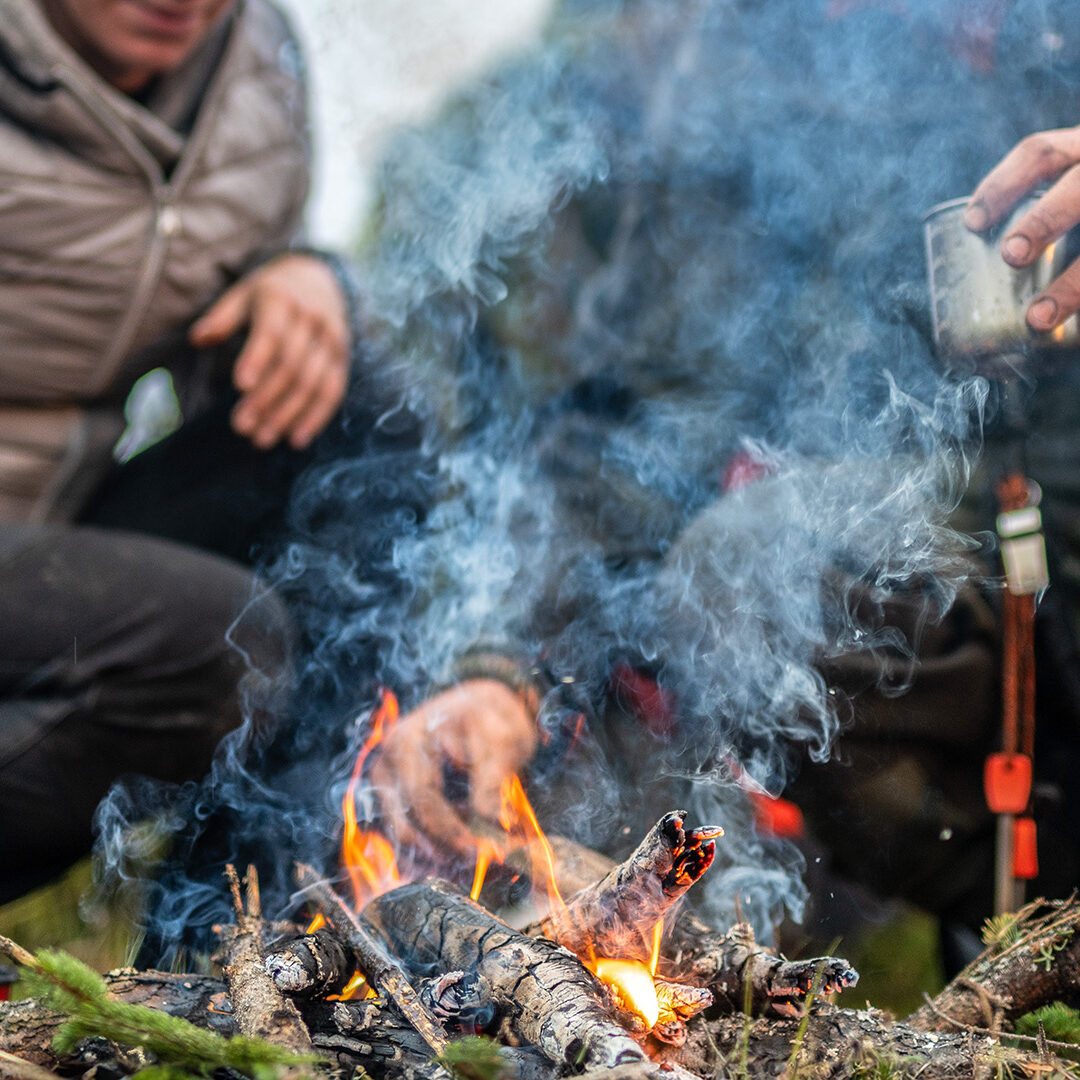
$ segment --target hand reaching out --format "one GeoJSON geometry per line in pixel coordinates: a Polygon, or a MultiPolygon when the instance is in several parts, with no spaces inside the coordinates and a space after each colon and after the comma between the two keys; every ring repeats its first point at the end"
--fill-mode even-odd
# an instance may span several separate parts
{"type": "Polygon", "coordinates": [[[443,849],[471,855],[475,850],[475,839],[459,807],[455,807],[443,792],[443,767],[446,762],[466,775],[469,787],[468,810],[481,817],[498,821],[503,780],[524,768],[536,749],[538,736],[535,721],[520,695],[502,682],[490,679],[471,679],[436,695],[404,716],[385,738],[370,773],[397,843],[414,847],[443,849]]]}
{"type": "Polygon", "coordinates": [[[312,255],[289,253],[276,258],[252,272],[228,289],[190,329],[190,341],[200,347],[218,344],[245,326],[250,330],[233,370],[233,381],[241,396],[232,414],[232,427],[262,449],[269,449],[285,438],[294,449],[303,449],[323,430],[341,404],[347,385],[350,342],[346,302],[335,275],[324,261],[312,255]]]}
{"type": "MultiPolygon", "coordinates": [[[[1080,222],[1080,126],[1037,133],[1022,139],[979,184],[965,212],[964,222],[973,232],[984,232],[1003,220],[1016,203],[1040,184],[1053,182],[1052,186],[1015,224],[1001,242],[1002,257],[1011,266],[1022,268],[1034,262],[1048,246],[1080,222]]],[[[1045,291],[1033,300],[1027,311],[1027,320],[1032,329],[1040,332],[1052,329],[1080,309],[1080,260],[1076,260],[1055,279],[1045,291]]]]}

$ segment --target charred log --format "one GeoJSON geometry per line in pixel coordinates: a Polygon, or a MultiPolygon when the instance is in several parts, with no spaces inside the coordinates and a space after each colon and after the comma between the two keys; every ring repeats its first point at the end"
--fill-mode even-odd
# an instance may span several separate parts
{"type": "Polygon", "coordinates": [[[652,928],[663,919],[682,895],[707,871],[715,855],[714,839],[722,835],[723,830],[712,825],[685,831],[686,811],[670,811],[652,828],[629,858],[613,867],[602,879],[570,896],[563,910],[555,910],[544,919],[526,928],[525,934],[548,937],[581,956],[593,951],[598,955],[647,960],[652,952],[652,928]]]}
{"type": "Polygon", "coordinates": [[[368,904],[364,913],[413,972],[429,971],[434,967],[455,967],[486,978],[505,1031],[515,1041],[535,1045],[556,1064],[604,1068],[647,1059],[640,1046],[608,1016],[602,987],[578,960],[548,940],[530,938],[514,930],[449,885],[438,881],[404,886],[387,893],[368,904]]]}
{"type": "Polygon", "coordinates": [[[757,943],[749,925],[739,923],[724,935],[711,929],[690,913],[684,913],[673,928],[660,962],[660,972],[667,977],[709,987],[726,1011],[747,1011],[754,1014],[769,1010],[781,1016],[801,1016],[803,1002],[815,985],[818,993],[834,993],[855,985],[859,975],[844,958],[828,957],[791,961],[757,943]]]}
{"type": "Polygon", "coordinates": [[[265,969],[281,992],[290,996],[302,998],[340,993],[348,983],[356,967],[355,959],[346,944],[336,932],[322,927],[314,933],[275,943],[266,953],[264,960],[265,969]]]}
{"type": "MultiPolygon", "coordinates": [[[[821,992],[836,992],[856,984],[858,976],[846,959],[831,957],[791,961],[755,942],[749,926],[739,925],[724,934],[707,926],[691,912],[682,911],[665,928],[659,971],[665,978],[711,989],[720,1005],[728,1012],[769,1010],[781,1016],[797,1016],[817,977],[821,992]]],[[[637,892],[633,867],[642,868],[638,853],[653,846],[656,832],[664,827],[665,817],[625,863],[617,864],[607,857],[564,838],[552,838],[552,846],[557,852],[558,885],[563,895],[573,894],[566,905],[584,920],[589,912],[603,911],[604,895],[612,896],[611,886],[618,881],[626,885],[629,896],[637,892]],[[582,887],[580,875],[598,872],[604,876],[595,884],[582,887]],[[578,896],[587,898],[579,907],[578,896]]],[[[525,928],[529,934],[556,930],[547,919],[525,928]]]]}
{"type": "MultiPolygon", "coordinates": [[[[424,1040],[434,1055],[445,1052],[449,1040],[436,1019],[420,999],[399,964],[395,962],[372,931],[368,922],[354,913],[328,884],[309,866],[298,864],[296,868],[298,882],[346,941],[370,985],[393,1002],[424,1040]]],[[[446,967],[459,966],[450,961],[446,967]]]]}

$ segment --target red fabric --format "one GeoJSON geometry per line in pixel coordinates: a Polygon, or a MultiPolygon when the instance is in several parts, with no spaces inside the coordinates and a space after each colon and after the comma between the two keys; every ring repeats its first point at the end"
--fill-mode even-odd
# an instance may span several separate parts
{"type": "Polygon", "coordinates": [[[765,463],[746,450],[740,450],[729,461],[724,471],[721,483],[722,490],[726,493],[736,492],[750,485],[768,474],[769,468],[765,463]]]}
{"type": "Polygon", "coordinates": [[[664,689],[649,675],[624,663],[616,666],[612,674],[612,688],[619,701],[636,716],[657,739],[666,739],[672,735],[676,727],[677,699],[673,693],[664,689]]]}

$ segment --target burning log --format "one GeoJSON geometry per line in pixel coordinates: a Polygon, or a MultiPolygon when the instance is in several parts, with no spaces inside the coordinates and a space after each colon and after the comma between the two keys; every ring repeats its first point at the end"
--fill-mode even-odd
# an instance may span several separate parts
{"type": "MultiPolygon", "coordinates": [[[[820,978],[820,992],[838,991],[856,984],[858,976],[845,959],[830,957],[791,961],[756,943],[750,928],[742,924],[725,933],[713,930],[690,912],[683,912],[665,928],[666,935],[659,961],[659,972],[672,980],[710,989],[727,1011],[738,1012],[749,1006],[751,1012],[768,1009],[781,1016],[797,1016],[816,979],[820,978]]],[[[581,938],[592,929],[587,919],[597,917],[602,928],[610,920],[604,905],[630,898],[623,908],[633,912],[633,902],[643,903],[636,916],[644,922],[659,905],[647,906],[657,895],[656,881],[665,879],[652,868],[663,866],[665,824],[673,817],[684,819],[682,811],[664,816],[629,859],[620,864],[564,838],[552,838],[552,846],[559,854],[556,864],[560,892],[574,893],[566,903],[581,938]],[[604,875],[596,884],[582,885],[581,873],[604,875]]],[[[526,928],[527,933],[549,934],[558,930],[551,916],[526,928]]],[[[689,887],[695,861],[682,864],[681,896],[689,887]]],[[[702,843],[700,837],[712,830],[691,830],[689,849],[693,854],[695,832],[701,849],[712,848],[711,838],[702,843]]],[[[696,881],[708,868],[700,862],[710,857],[702,849],[696,881]]],[[[632,938],[640,948],[645,934],[640,930],[632,938]]],[[[670,849],[673,868],[677,857],[678,843],[670,849]]],[[[672,821],[665,835],[677,837],[672,821]]],[[[669,901],[667,911],[677,896],[669,901]]]]}
{"type": "Polygon", "coordinates": [[[562,909],[555,908],[546,918],[525,928],[525,934],[550,938],[579,955],[595,954],[647,960],[653,955],[653,928],[663,919],[675,903],[709,869],[715,854],[714,839],[724,834],[720,827],[708,826],[684,830],[686,811],[671,811],[652,828],[629,858],[613,867],[601,880],[573,894],[562,909]]]}
{"type": "Polygon", "coordinates": [[[232,893],[237,923],[223,932],[226,955],[223,967],[237,1024],[243,1034],[261,1038],[299,1053],[309,1053],[312,1049],[311,1037],[294,1003],[283,996],[263,967],[261,906],[257,880],[253,867],[249,867],[246,882],[247,907],[241,899],[239,882],[234,866],[228,865],[227,875],[232,893]]]}
{"type": "Polygon", "coordinates": [[[552,942],[525,936],[510,927],[446,883],[430,882],[399,887],[368,903],[364,913],[386,939],[395,954],[405,958],[413,971],[430,970],[432,966],[454,967],[473,972],[487,980],[503,1027],[515,1041],[536,1045],[553,1063],[589,1068],[604,1068],[648,1060],[642,1049],[627,1032],[610,1018],[600,985],[575,958],[552,942]]]}

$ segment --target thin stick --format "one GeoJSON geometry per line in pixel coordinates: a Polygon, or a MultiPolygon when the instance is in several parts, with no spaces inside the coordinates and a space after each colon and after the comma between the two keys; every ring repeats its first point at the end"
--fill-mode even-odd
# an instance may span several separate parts
{"type": "Polygon", "coordinates": [[[359,966],[375,988],[395,1003],[435,1055],[442,1055],[451,1042],[434,1016],[424,1005],[399,966],[388,954],[383,946],[316,870],[307,864],[296,863],[296,874],[298,883],[342,935],[355,954],[359,966]]]}
{"type": "Polygon", "coordinates": [[[6,954],[20,966],[36,969],[40,966],[33,954],[7,937],[0,936],[0,953],[6,954]]]}

